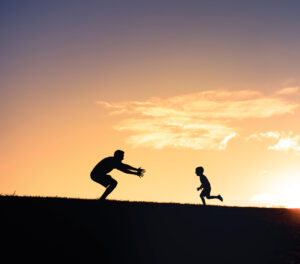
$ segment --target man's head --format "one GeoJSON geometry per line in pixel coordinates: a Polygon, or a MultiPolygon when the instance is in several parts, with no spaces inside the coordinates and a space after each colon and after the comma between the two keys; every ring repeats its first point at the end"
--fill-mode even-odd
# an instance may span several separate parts
{"type": "Polygon", "coordinates": [[[122,161],[124,158],[124,151],[120,150],[116,150],[114,153],[114,157],[118,160],[122,161]]]}
{"type": "Polygon", "coordinates": [[[195,171],[196,175],[199,176],[203,175],[204,169],[203,167],[197,167],[195,171]]]}

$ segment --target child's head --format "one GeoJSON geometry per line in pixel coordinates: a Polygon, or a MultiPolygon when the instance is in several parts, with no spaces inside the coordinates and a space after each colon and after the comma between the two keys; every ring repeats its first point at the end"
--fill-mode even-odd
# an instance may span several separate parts
{"type": "Polygon", "coordinates": [[[204,169],[203,167],[197,167],[195,171],[196,175],[200,176],[203,175],[204,169]]]}

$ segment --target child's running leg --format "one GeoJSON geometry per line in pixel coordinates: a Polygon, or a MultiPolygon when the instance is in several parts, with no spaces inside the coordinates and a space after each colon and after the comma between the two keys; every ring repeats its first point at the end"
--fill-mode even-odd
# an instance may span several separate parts
{"type": "Polygon", "coordinates": [[[204,196],[200,195],[200,197],[204,206],[206,205],[206,204],[204,196]]]}
{"type": "Polygon", "coordinates": [[[215,196],[209,196],[211,195],[205,197],[208,199],[220,199],[218,200],[223,201],[223,199],[221,195],[215,196]]]}

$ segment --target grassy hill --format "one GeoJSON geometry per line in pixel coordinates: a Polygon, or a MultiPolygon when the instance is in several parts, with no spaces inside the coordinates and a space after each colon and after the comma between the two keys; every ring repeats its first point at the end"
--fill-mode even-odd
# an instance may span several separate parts
{"type": "Polygon", "coordinates": [[[109,201],[101,202],[94,200],[5,196],[0,196],[1,220],[1,257],[8,257],[12,262],[19,261],[72,261],[79,260],[89,263],[234,263],[300,263],[300,210],[261,208],[225,207],[209,206],[205,208],[198,205],[109,201]]]}

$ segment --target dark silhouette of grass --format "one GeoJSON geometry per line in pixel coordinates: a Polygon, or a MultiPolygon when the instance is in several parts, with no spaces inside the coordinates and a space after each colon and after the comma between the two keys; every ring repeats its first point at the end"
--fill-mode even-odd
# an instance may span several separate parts
{"type": "Polygon", "coordinates": [[[300,263],[300,210],[293,209],[255,208],[209,206],[205,207],[187,204],[114,201],[109,200],[101,202],[94,200],[32,197],[0,196],[1,220],[1,258],[8,257],[9,262],[20,261],[43,261],[68,262],[81,260],[87,263],[214,263],[300,263]]]}

